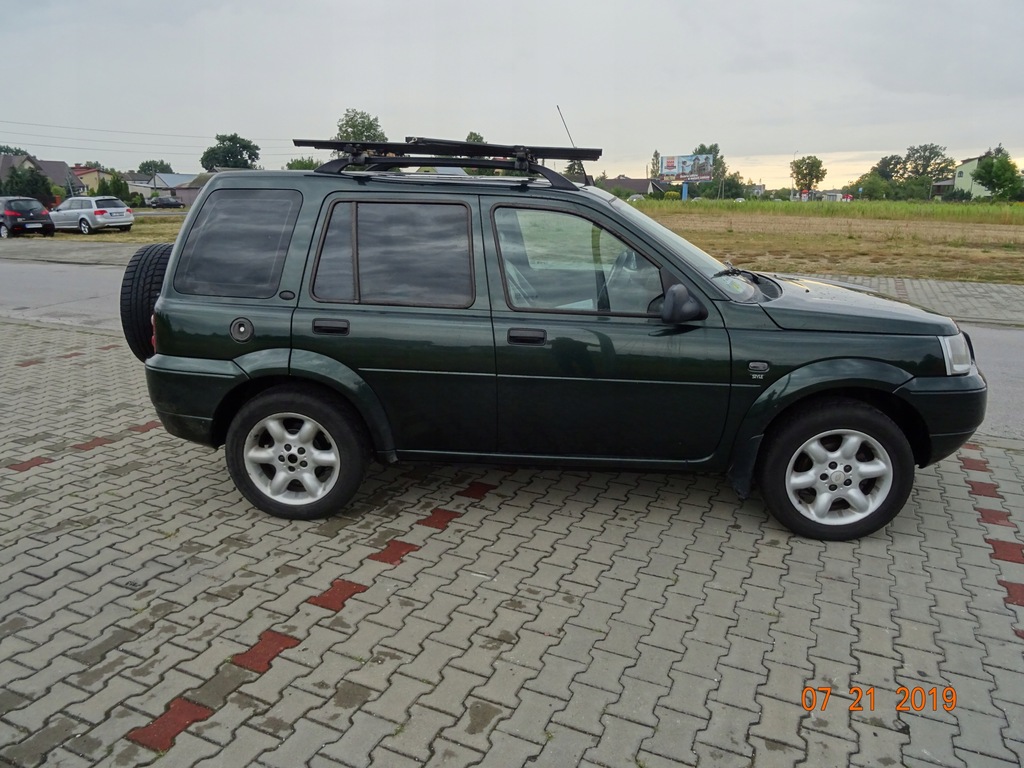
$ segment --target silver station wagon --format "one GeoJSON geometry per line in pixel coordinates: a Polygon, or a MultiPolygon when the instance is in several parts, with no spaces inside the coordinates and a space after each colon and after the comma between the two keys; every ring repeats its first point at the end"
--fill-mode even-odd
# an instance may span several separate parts
{"type": "Polygon", "coordinates": [[[130,230],[134,221],[133,211],[126,203],[114,197],[106,196],[96,197],[73,197],[64,201],[50,213],[56,230],[77,230],[84,234],[91,234],[98,229],[113,228],[126,232],[130,230]]]}

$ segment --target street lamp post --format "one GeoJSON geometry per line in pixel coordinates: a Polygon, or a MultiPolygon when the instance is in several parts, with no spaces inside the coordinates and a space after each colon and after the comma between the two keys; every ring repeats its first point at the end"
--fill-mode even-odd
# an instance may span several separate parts
{"type": "MultiPolygon", "coordinates": [[[[796,192],[795,185],[795,178],[793,166],[795,163],[796,154],[798,153],[798,150],[793,152],[793,164],[791,164],[791,178],[793,181],[793,189],[794,193],[796,192]]],[[[792,200],[793,195],[791,195],[792,200]]]]}

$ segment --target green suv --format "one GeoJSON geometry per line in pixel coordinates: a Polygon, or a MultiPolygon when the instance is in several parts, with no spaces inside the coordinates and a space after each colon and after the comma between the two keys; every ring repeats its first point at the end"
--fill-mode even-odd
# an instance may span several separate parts
{"type": "Polygon", "coordinates": [[[357,491],[369,461],[415,460],[585,466],[623,470],[704,470],[725,472],[740,497],[747,497],[756,482],[771,513],[792,531],[819,539],[850,539],[885,526],[905,504],[913,485],[914,468],[939,461],[959,448],[983,421],[987,391],[968,340],[950,318],[820,280],[753,273],[723,264],[600,188],[572,183],[541,161],[598,159],[601,150],[512,146],[409,138],[405,143],[295,142],[338,152],[342,156],[311,172],[223,172],[213,176],[188,214],[176,243],[143,247],[126,269],[121,298],[123,327],[132,350],[145,361],[149,392],[161,420],[170,434],[225,450],[227,468],[240,492],[256,507],[283,518],[310,519],[340,511],[357,491]]]}

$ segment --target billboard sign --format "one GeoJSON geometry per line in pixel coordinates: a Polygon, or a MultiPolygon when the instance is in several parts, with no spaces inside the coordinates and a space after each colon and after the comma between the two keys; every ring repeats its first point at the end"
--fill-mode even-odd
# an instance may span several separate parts
{"type": "Polygon", "coordinates": [[[660,159],[660,167],[659,178],[664,181],[683,181],[687,182],[712,180],[714,163],[714,156],[710,154],[697,155],[663,156],[660,159]]]}

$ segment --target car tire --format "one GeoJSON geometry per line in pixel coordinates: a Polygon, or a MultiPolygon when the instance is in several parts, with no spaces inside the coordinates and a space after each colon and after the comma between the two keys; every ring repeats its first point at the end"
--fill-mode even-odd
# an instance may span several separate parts
{"type": "Polygon", "coordinates": [[[132,224],[127,226],[119,227],[119,230],[123,232],[130,232],[132,228],[132,224]]]}
{"type": "Polygon", "coordinates": [[[153,342],[152,315],[161,290],[169,258],[173,247],[172,242],[146,246],[137,250],[130,259],[123,275],[120,296],[120,317],[123,331],[129,347],[138,359],[145,361],[154,354],[153,342]]]}
{"type": "Polygon", "coordinates": [[[0,224],[0,239],[8,239],[13,236],[6,224],[0,224]]]}
{"type": "Polygon", "coordinates": [[[228,470],[237,488],[253,506],[273,516],[293,520],[313,520],[339,512],[355,494],[365,474],[369,452],[361,421],[352,408],[339,398],[292,387],[275,387],[256,397],[241,408],[229,425],[225,445],[225,457],[228,470]]]}
{"type": "Polygon", "coordinates": [[[867,535],[887,525],[905,505],[914,484],[914,457],[907,438],[895,422],[882,412],[862,402],[843,398],[820,401],[768,434],[759,471],[759,482],[768,508],[778,521],[797,534],[820,540],[848,540],[867,535]]]}
{"type": "Polygon", "coordinates": [[[89,235],[93,233],[94,229],[89,223],[86,219],[81,219],[79,223],[79,231],[85,235],[89,235]]]}

